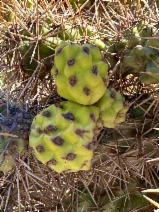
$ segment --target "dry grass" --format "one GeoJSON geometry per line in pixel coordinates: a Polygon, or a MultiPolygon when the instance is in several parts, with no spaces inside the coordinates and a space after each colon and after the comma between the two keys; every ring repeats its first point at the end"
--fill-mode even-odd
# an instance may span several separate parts
{"type": "MultiPolygon", "coordinates": [[[[0,184],[0,204],[1,210],[6,212],[15,211],[37,211],[41,212],[50,211],[66,212],[75,211],[87,211],[102,212],[105,204],[112,207],[112,211],[122,211],[115,208],[117,200],[123,198],[126,204],[131,198],[135,190],[140,194],[143,189],[154,187],[158,187],[158,162],[154,161],[150,162],[146,161],[159,157],[158,140],[158,133],[153,129],[158,127],[159,116],[158,97],[158,85],[145,86],[141,84],[138,78],[131,75],[124,79],[116,74],[117,67],[113,67],[110,71],[110,82],[109,87],[113,87],[122,92],[125,96],[131,107],[127,116],[127,121],[114,129],[103,129],[98,138],[98,146],[95,152],[91,170],[87,172],[83,171],[76,173],[64,173],[60,174],[56,173],[41,163],[35,158],[30,150],[23,157],[15,158],[15,168],[5,176],[1,173],[0,184]],[[134,190],[129,185],[133,181],[134,190]],[[79,205],[83,202],[83,206],[79,205]]],[[[36,1],[31,11],[26,6],[27,0],[21,1],[13,0],[8,2],[0,0],[0,4],[0,78],[3,82],[1,86],[0,94],[6,94],[0,97],[0,103],[7,105],[10,101],[14,101],[18,105],[23,104],[31,109],[34,114],[37,114],[41,109],[61,100],[56,91],[55,85],[48,72],[43,79],[40,78],[41,68],[43,62],[38,55],[38,65],[31,76],[28,76],[22,69],[20,65],[21,57],[19,53],[19,48],[25,44],[22,41],[24,38],[34,46],[34,50],[30,60],[34,60],[35,51],[41,41],[45,41],[47,37],[56,36],[60,32],[64,32],[66,23],[71,24],[72,28],[79,26],[83,29],[89,25],[94,27],[94,34],[90,36],[86,35],[84,29],[82,35],[75,41],[79,43],[90,42],[98,31],[99,38],[108,45],[112,42],[120,40],[125,30],[130,29],[140,22],[147,23],[158,23],[158,11],[156,1],[136,1],[132,1],[128,4],[124,1],[94,1],[88,9],[86,4],[80,6],[76,3],[76,9],[72,7],[68,0],[62,1],[36,1]],[[39,30],[39,26],[45,26],[46,19],[52,22],[49,32],[45,35],[40,34],[39,30]],[[14,17],[12,21],[6,19],[9,13],[14,17]],[[21,30],[26,30],[28,35],[20,34],[21,30]],[[36,31],[31,27],[36,24],[36,31]]],[[[146,203],[130,211],[153,211],[152,207],[146,203]]],[[[122,51],[118,61],[118,66],[122,69],[121,63],[122,51]]],[[[107,56],[107,49],[103,49],[103,55],[107,56]]],[[[54,54],[49,57],[53,58],[54,54]]]]}

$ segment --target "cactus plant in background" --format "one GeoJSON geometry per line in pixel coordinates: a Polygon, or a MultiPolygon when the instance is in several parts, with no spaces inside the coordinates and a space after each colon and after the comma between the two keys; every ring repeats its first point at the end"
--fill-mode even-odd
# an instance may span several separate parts
{"type": "MultiPolygon", "coordinates": [[[[32,75],[37,68],[38,70],[38,76],[42,79],[48,74],[49,74],[52,67],[52,59],[55,52],[55,47],[60,44],[61,41],[69,41],[78,42],[85,37],[89,37],[89,42],[97,45],[100,49],[104,49],[105,45],[101,39],[97,29],[95,27],[86,23],[82,26],[79,19],[80,27],[75,26],[79,23],[74,23],[68,20],[64,25],[56,23],[56,21],[51,17],[47,15],[45,22],[43,18],[39,17],[38,22],[35,19],[36,8],[42,16],[45,12],[45,5],[37,7],[37,2],[33,0],[34,1],[19,1],[15,8],[14,8],[12,4],[8,5],[11,12],[9,12],[9,19],[5,19],[11,24],[9,29],[4,36],[8,44],[8,51],[11,51],[10,55],[10,59],[14,57],[14,62],[19,63],[22,71],[28,76],[32,75]],[[17,19],[17,14],[21,9],[22,13],[18,17],[19,22],[17,19]],[[11,25],[17,21],[15,28],[11,25]],[[25,12],[25,20],[23,15],[25,12]]],[[[6,16],[5,12],[1,12],[4,18],[6,16]]],[[[60,19],[58,21],[62,22],[60,19]]]]}
{"type": "MultiPolygon", "coordinates": [[[[16,53],[14,57],[14,60],[20,63],[20,67],[23,72],[24,73],[30,77],[39,66],[39,75],[42,80],[50,71],[52,67],[52,58],[55,52],[55,47],[61,42],[60,38],[56,37],[52,37],[42,38],[47,34],[49,33],[49,29],[45,27],[40,25],[38,28],[39,34],[39,38],[41,35],[41,39],[37,41],[35,38],[35,40],[30,36],[36,36],[36,32],[37,28],[36,24],[33,24],[29,32],[28,31],[24,29],[19,31],[15,37],[14,36],[14,40],[11,40],[11,32],[6,33],[6,39],[12,47],[16,49],[16,53]]],[[[11,53],[9,57],[13,57],[13,53],[11,53]]]]}
{"type": "Polygon", "coordinates": [[[135,27],[127,33],[127,31],[124,33],[122,38],[109,46],[108,47],[107,51],[108,57],[108,61],[110,65],[111,68],[113,68],[120,58],[121,67],[123,68],[118,68],[118,69],[117,73],[119,71],[123,74],[123,78],[124,77],[129,74],[134,74],[134,75],[139,77],[141,83],[148,84],[155,84],[159,82],[159,61],[158,56],[159,52],[158,45],[158,41],[152,36],[157,36],[158,34],[158,24],[150,24],[148,25],[140,23],[135,27]]]}

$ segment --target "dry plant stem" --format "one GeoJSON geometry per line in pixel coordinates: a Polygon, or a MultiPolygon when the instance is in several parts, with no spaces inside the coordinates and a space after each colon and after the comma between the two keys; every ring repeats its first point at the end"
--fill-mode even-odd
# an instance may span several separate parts
{"type": "Polygon", "coordinates": [[[24,94],[27,89],[31,83],[31,81],[35,78],[33,77],[37,74],[35,73],[38,73],[38,67],[39,69],[40,65],[38,65],[32,76],[30,78],[28,82],[20,95],[18,99],[20,100],[21,98],[24,94]]]}

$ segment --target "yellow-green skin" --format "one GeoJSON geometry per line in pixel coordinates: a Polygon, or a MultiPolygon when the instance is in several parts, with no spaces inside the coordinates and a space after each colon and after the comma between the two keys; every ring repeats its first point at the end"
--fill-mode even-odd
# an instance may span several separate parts
{"type": "Polygon", "coordinates": [[[86,106],[80,105],[76,103],[68,101],[69,102],[61,102],[59,106],[52,105],[45,109],[39,114],[34,118],[29,139],[29,145],[33,148],[36,158],[44,164],[48,165],[52,169],[57,172],[60,173],[64,171],[72,172],[76,172],[80,170],[90,170],[91,161],[93,154],[94,145],[93,140],[95,135],[96,121],[98,120],[100,111],[98,107],[94,106],[86,106]]]}
{"type": "Polygon", "coordinates": [[[95,45],[85,44],[81,45],[63,42],[55,49],[54,66],[51,72],[56,84],[58,94],[68,100],[76,102],[83,105],[90,105],[96,102],[104,95],[108,81],[108,65],[103,60],[99,49],[95,45]]]}
{"type": "MultiPolygon", "coordinates": [[[[3,136],[0,136],[0,142],[1,140],[0,147],[1,150],[0,155],[0,171],[4,173],[5,174],[12,170],[15,166],[14,158],[13,157],[8,150],[5,152],[3,152],[8,141],[6,143],[6,139],[2,139],[3,136]]],[[[25,147],[24,140],[23,140],[19,138],[14,138],[14,141],[11,141],[10,146],[11,146],[11,150],[15,153],[13,154],[16,155],[22,154],[23,151],[25,147]]]]}
{"type": "Polygon", "coordinates": [[[124,105],[125,99],[123,95],[112,88],[113,89],[107,89],[107,90],[103,96],[95,105],[99,107],[101,111],[101,118],[103,122],[103,125],[104,127],[113,128],[119,124],[125,121],[126,115],[127,110],[128,112],[129,107],[124,105]]]}
{"type": "Polygon", "coordinates": [[[12,170],[15,166],[14,161],[11,155],[7,155],[4,159],[2,156],[0,158],[2,162],[2,164],[0,166],[0,171],[4,173],[5,174],[12,170]]]}

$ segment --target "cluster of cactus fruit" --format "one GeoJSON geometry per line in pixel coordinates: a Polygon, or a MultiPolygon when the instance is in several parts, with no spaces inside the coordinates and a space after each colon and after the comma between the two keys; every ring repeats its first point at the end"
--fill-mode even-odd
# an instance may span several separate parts
{"type": "Polygon", "coordinates": [[[125,103],[125,99],[122,94],[121,94],[114,89],[108,89],[108,65],[104,62],[99,48],[91,44],[86,44],[80,45],[67,42],[61,42],[59,46],[55,49],[54,66],[52,69],[51,73],[56,85],[58,94],[67,100],[62,102],[58,105],[54,104],[43,110],[34,118],[31,129],[29,143],[32,148],[34,153],[38,160],[47,165],[52,169],[60,173],[64,171],[71,172],[75,172],[81,170],[89,170],[90,168],[94,150],[97,142],[96,141],[98,135],[103,126],[106,127],[113,128],[117,125],[125,120],[126,114],[128,107],[125,103]]]}
{"type": "MultiPolygon", "coordinates": [[[[53,28],[52,21],[46,20],[44,25],[39,18],[39,24],[31,23],[30,19],[35,8],[33,6],[34,4],[31,0],[26,5],[26,14],[25,25],[28,27],[10,28],[5,34],[5,39],[8,48],[9,54],[15,62],[20,62],[19,68],[30,77],[38,67],[40,67],[39,78],[43,79],[50,71],[56,85],[58,94],[67,100],[67,102],[62,102],[59,107],[53,105],[43,111],[34,119],[31,131],[29,144],[34,150],[35,156],[43,163],[49,166],[57,172],[68,171],[88,170],[91,165],[91,161],[96,144],[96,140],[99,133],[103,126],[111,128],[125,120],[126,111],[128,110],[128,106],[126,106],[124,97],[118,92],[107,88],[109,80],[108,73],[108,65],[103,59],[100,50],[106,47],[94,27],[86,24],[86,27],[80,26],[78,28],[71,24],[65,24],[63,28],[58,28],[57,36],[52,36],[51,33],[53,28]],[[83,36],[87,36],[91,38],[88,44],[79,45],[75,43],[83,36]],[[50,111],[51,117],[44,116],[45,111],[50,111]],[[16,54],[11,51],[16,48],[16,54]],[[38,31],[38,40],[34,39],[37,35],[38,31]],[[51,59],[55,53],[54,61],[51,59]],[[62,42],[64,41],[74,41],[72,42],[62,42]]],[[[9,141],[3,142],[1,147],[2,151],[1,156],[6,155],[9,146],[13,143],[9,137],[9,141]]],[[[14,140],[20,150],[22,148],[24,139],[20,142],[19,132],[13,130],[11,134],[19,136],[14,140]]],[[[14,21],[15,18],[13,13],[9,13],[9,16],[4,14],[5,21],[14,21]]],[[[1,169],[3,172],[10,171],[4,168],[7,159],[2,162],[1,169]]],[[[17,129],[19,125],[14,122],[11,113],[9,116],[17,129]]],[[[3,129],[4,133],[7,126],[3,119],[3,129]]],[[[6,140],[6,137],[2,135],[0,140],[6,140]]],[[[20,123],[23,132],[24,124],[20,123]]],[[[10,159],[11,163],[14,164],[14,160],[10,159]]],[[[78,1],[79,4],[86,1],[78,1]]],[[[26,120],[23,116],[20,120],[26,120]]],[[[17,150],[14,152],[20,153],[21,151],[17,150]]],[[[14,168],[14,165],[9,166],[14,168]]]]}
{"type": "MultiPolygon", "coordinates": [[[[103,127],[113,128],[125,120],[126,113],[129,107],[126,103],[124,96],[114,89],[107,88],[109,82],[108,71],[108,65],[103,59],[100,51],[98,47],[92,44],[85,44],[81,45],[71,42],[62,42],[63,39],[70,40],[72,35],[74,40],[82,33],[78,30],[71,30],[68,25],[65,34],[59,34],[59,37],[49,37],[40,41],[39,46],[40,58],[43,62],[42,72],[46,73],[50,71],[56,85],[58,94],[67,100],[67,104],[63,101],[58,107],[55,105],[51,106],[40,113],[33,121],[30,137],[30,145],[34,150],[35,155],[42,163],[46,164],[57,172],[68,171],[89,170],[97,136],[100,131],[103,127]],[[79,116],[83,117],[87,117],[87,122],[81,119],[77,120],[79,116]],[[44,116],[46,110],[50,112],[51,116],[44,116]],[[54,62],[49,57],[55,53],[54,62]],[[77,110],[80,111],[76,119],[77,110]],[[61,124],[57,123],[57,118],[61,124]],[[53,69],[51,64],[54,64],[53,69]]],[[[143,38],[149,36],[156,35],[158,31],[157,26],[137,27],[127,32],[124,39],[116,43],[109,46],[107,60],[112,67],[116,62],[114,56],[114,51],[119,58],[124,49],[124,56],[122,62],[123,74],[131,73],[139,75],[141,82],[147,84],[158,83],[159,78],[158,57],[157,40],[152,40],[143,38]],[[129,39],[132,37],[130,41],[126,40],[126,35],[129,39]]],[[[25,73],[32,74],[38,65],[38,54],[37,49],[34,53],[34,59],[30,62],[35,46],[34,42],[30,48],[30,42],[20,38],[19,50],[21,59],[21,67],[25,73]]],[[[49,30],[42,27],[40,32],[43,36],[50,32],[49,30]]],[[[20,32],[25,35],[28,36],[27,32],[20,32]]],[[[5,146],[1,149],[6,149],[5,146]]]]}

